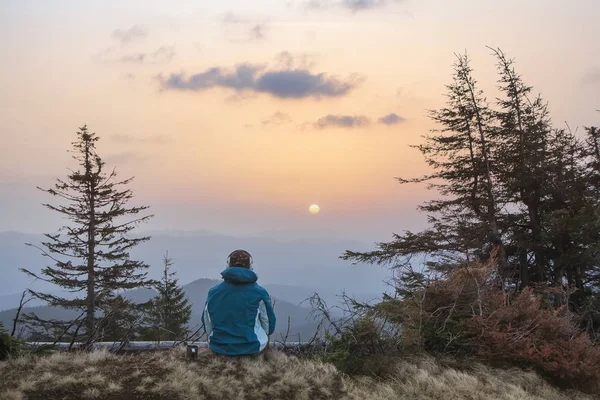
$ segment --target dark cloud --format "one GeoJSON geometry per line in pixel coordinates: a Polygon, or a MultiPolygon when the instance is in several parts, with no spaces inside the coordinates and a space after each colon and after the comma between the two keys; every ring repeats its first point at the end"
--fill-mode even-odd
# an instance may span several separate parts
{"type": "Polygon", "coordinates": [[[187,77],[182,74],[171,74],[169,78],[160,80],[164,88],[169,89],[199,91],[215,87],[223,87],[237,90],[250,89],[254,89],[256,85],[256,76],[261,68],[247,64],[238,65],[233,71],[227,71],[219,67],[214,67],[200,73],[187,77]]]}
{"type": "Polygon", "coordinates": [[[119,143],[126,144],[151,143],[159,144],[163,144],[167,143],[171,140],[168,136],[164,135],[140,136],[136,136],[125,134],[115,134],[110,137],[112,141],[119,143]]]}
{"type": "Polygon", "coordinates": [[[317,97],[338,97],[346,94],[356,86],[356,82],[348,81],[341,81],[334,78],[330,78],[323,74],[313,74],[307,70],[296,69],[298,70],[290,70],[272,71],[266,72],[259,77],[256,82],[256,87],[259,92],[267,92],[277,97],[286,98],[300,98],[312,96],[317,97]]]}
{"type": "Polygon", "coordinates": [[[392,113],[379,118],[379,123],[387,125],[394,125],[402,122],[406,120],[405,119],[397,114],[396,113],[392,113]]]}
{"type": "Polygon", "coordinates": [[[360,79],[355,77],[345,80],[330,77],[323,73],[315,74],[305,69],[288,69],[265,71],[263,68],[247,64],[242,64],[229,71],[219,67],[211,68],[203,72],[189,76],[182,74],[172,74],[167,78],[159,77],[163,88],[173,90],[201,91],[216,87],[228,88],[238,91],[253,91],[257,93],[266,93],[278,98],[339,97],[347,94],[360,83],[360,79]]]}
{"type": "Polygon", "coordinates": [[[351,128],[369,125],[370,121],[367,117],[363,116],[337,115],[330,114],[326,116],[319,119],[314,125],[317,129],[324,129],[330,127],[351,128]]]}
{"type": "Polygon", "coordinates": [[[280,125],[292,122],[292,119],[288,114],[278,111],[274,113],[274,114],[267,118],[262,121],[263,126],[264,125],[280,125]]]}
{"type": "Polygon", "coordinates": [[[119,60],[121,62],[127,63],[148,64],[157,64],[166,63],[170,61],[174,58],[175,54],[175,50],[174,46],[163,46],[153,52],[147,53],[139,53],[122,56],[119,60]]]}
{"type": "Polygon", "coordinates": [[[127,44],[137,39],[147,36],[147,32],[144,28],[139,25],[135,25],[130,28],[125,30],[119,29],[113,31],[112,36],[121,42],[121,44],[127,44]]]}
{"type": "Polygon", "coordinates": [[[584,76],[582,80],[583,85],[584,84],[593,84],[600,83],[600,66],[599,68],[593,69],[589,71],[584,76]]]}

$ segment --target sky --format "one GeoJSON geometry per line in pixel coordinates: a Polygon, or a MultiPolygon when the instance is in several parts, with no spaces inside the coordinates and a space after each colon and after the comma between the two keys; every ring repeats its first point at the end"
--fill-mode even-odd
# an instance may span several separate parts
{"type": "Polygon", "coordinates": [[[388,240],[392,232],[423,228],[426,218],[414,208],[434,195],[423,186],[399,185],[394,177],[415,177],[429,171],[420,154],[414,147],[433,126],[426,112],[444,105],[444,86],[450,82],[455,53],[469,52],[478,81],[492,102],[495,96],[494,60],[486,46],[499,47],[516,60],[517,71],[548,101],[555,126],[583,127],[600,123],[600,91],[600,3],[596,0],[315,0],[207,1],[109,0],[64,1],[0,0],[0,231],[54,232],[64,221],[40,204],[54,201],[35,187],[47,187],[75,166],[67,152],[79,126],[86,125],[100,136],[98,151],[109,167],[116,166],[120,177],[134,176],[134,205],[149,205],[155,217],[141,230],[206,230],[230,234],[345,238],[371,242],[388,240]],[[307,208],[315,202],[322,208],[318,215],[311,215],[307,208]]]}

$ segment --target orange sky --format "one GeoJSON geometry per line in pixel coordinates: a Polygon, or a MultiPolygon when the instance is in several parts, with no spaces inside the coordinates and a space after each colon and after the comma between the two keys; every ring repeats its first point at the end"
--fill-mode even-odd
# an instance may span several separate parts
{"type": "Polygon", "coordinates": [[[38,204],[48,199],[34,187],[50,185],[53,177],[64,176],[71,162],[66,152],[78,126],[85,123],[101,136],[100,154],[126,176],[135,175],[136,201],[150,205],[157,216],[147,229],[206,229],[231,233],[256,233],[266,230],[300,230],[372,241],[386,239],[390,232],[422,226],[423,217],[413,210],[418,203],[432,195],[421,187],[399,186],[393,176],[413,176],[428,171],[418,151],[408,148],[432,127],[425,110],[442,106],[444,87],[449,81],[454,53],[469,49],[478,78],[491,100],[494,96],[494,62],[485,46],[498,46],[517,60],[518,71],[548,100],[556,125],[567,119],[572,127],[598,123],[600,76],[600,29],[597,23],[600,5],[594,0],[497,1],[493,0],[317,1],[322,7],[309,7],[305,1],[268,0],[256,2],[226,0],[218,2],[178,1],[38,1],[0,2],[0,136],[0,230],[38,231],[55,229],[60,221],[38,204]],[[328,86],[296,93],[294,77],[284,76],[284,71],[300,71],[324,84],[348,84],[349,90],[332,95],[328,86]],[[231,73],[241,64],[257,68],[251,81],[230,83],[231,73]],[[189,87],[183,91],[166,83],[174,73],[189,87]],[[351,127],[339,121],[345,116],[371,121],[351,127]],[[393,112],[403,120],[389,126],[378,121],[393,112]],[[307,207],[316,201],[323,210],[318,216],[309,216],[307,207]],[[217,78],[200,75],[218,67],[217,78]],[[200,86],[186,79],[199,73],[200,86]],[[295,98],[281,97],[280,92],[294,93],[295,98]],[[317,123],[330,114],[330,124],[317,123]],[[270,74],[283,81],[268,81],[270,74]]]}

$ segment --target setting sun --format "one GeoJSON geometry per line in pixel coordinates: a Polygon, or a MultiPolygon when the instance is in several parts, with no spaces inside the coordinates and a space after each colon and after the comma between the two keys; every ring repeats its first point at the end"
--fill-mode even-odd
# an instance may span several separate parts
{"type": "Polygon", "coordinates": [[[320,207],[316,204],[312,204],[309,208],[310,213],[313,214],[318,214],[320,210],[320,207]]]}

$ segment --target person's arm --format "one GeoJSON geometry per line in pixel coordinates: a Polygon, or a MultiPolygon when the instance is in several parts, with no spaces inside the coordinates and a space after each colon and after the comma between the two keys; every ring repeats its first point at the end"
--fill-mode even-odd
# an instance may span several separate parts
{"type": "Polygon", "coordinates": [[[275,329],[276,323],[276,319],[274,311],[268,294],[266,294],[261,301],[260,308],[259,316],[260,322],[262,327],[268,335],[272,335],[275,329]]]}
{"type": "Polygon", "coordinates": [[[208,309],[208,301],[207,301],[204,309],[202,315],[202,323],[204,328],[207,335],[209,337],[213,329],[213,327],[208,309]]]}

